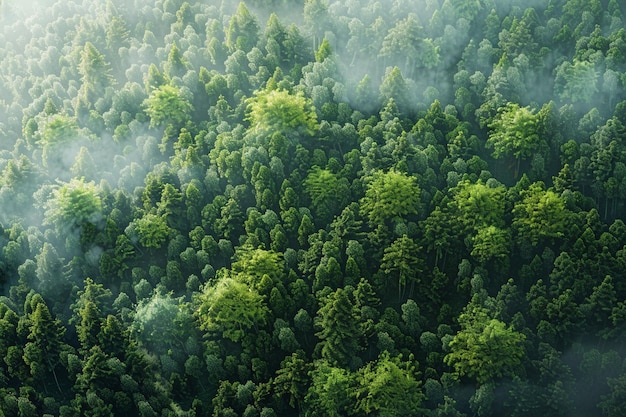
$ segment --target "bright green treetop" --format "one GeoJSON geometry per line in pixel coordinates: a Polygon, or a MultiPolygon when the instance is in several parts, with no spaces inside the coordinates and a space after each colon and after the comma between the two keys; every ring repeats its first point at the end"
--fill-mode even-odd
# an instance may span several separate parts
{"type": "Polygon", "coordinates": [[[86,182],[82,179],[78,179],[72,178],[69,183],[64,183],[58,186],[53,192],[52,198],[46,203],[45,223],[64,228],[80,227],[86,223],[96,223],[101,219],[102,213],[102,202],[97,188],[94,182],[86,182]]]}
{"type": "Polygon", "coordinates": [[[496,158],[511,157],[515,158],[518,162],[531,156],[539,148],[541,139],[539,134],[540,120],[536,113],[528,107],[521,107],[516,103],[508,103],[504,108],[500,109],[496,116],[489,125],[489,137],[486,143],[486,146],[493,149],[493,156],[496,158]]]}
{"type": "Polygon", "coordinates": [[[476,380],[480,385],[504,376],[514,376],[521,364],[525,354],[523,343],[525,335],[516,331],[511,327],[500,321],[490,317],[487,310],[481,307],[473,306],[460,315],[459,320],[461,328],[450,343],[450,353],[443,358],[445,363],[454,367],[455,371],[461,376],[465,375],[476,380]]]}
{"type": "Polygon", "coordinates": [[[394,170],[386,172],[378,171],[373,173],[371,179],[368,183],[364,198],[361,201],[361,213],[367,218],[370,225],[377,225],[396,218],[401,218],[404,216],[417,213],[420,201],[420,188],[417,182],[417,178],[394,170]]]}
{"type": "Polygon", "coordinates": [[[291,93],[285,90],[277,89],[257,91],[248,101],[248,119],[255,134],[270,135],[275,132],[281,132],[285,134],[298,134],[304,136],[313,136],[318,129],[317,117],[310,99],[306,98],[302,93],[291,93]]]}
{"type": "Polygon", "coordinates": [[[262,296],[247,285],[230,277],[224,277],[215,285],[208,285],[198,297],[199,306],[195,313],[201,329],[213,333],[219,333],[225,338],[237,342],[243,338],[248,330],[259,325],[265,324],[269,311],[262,296]]]}
{"type": "Polygon", "coordinates": [[[144,101],[145,110],[150,119],[150,126],[157,127],[164,125],[171,124],[177,127],[182,127],[190,117],[193,107],[187,98],[183,95],[178,87],[170,85],[162,85],[150,92],[150,96],[144,101]]]}

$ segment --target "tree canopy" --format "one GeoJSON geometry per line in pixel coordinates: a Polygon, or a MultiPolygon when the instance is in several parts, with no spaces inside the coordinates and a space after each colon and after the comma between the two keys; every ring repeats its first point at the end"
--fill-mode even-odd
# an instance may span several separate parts
{"type": "Polygon", "coordinates": [[[241,0],[146,0],[0,1],[0,416],[285,417],[306,416],[622,416],[626,394],[626,39],[624,2],[613,0],[512,1],[508,0],[241,0]]]}

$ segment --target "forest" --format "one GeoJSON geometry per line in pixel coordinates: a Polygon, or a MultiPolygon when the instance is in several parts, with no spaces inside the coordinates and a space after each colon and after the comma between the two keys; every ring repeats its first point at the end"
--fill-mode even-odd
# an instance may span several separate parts
{"type": "Polygon", "coordinates": [[[0,5],[0,417],[279,417],[400,416],[404,417],[587,416],[626,416],[626,4],[618,0],[1,0],[0,5]]]}

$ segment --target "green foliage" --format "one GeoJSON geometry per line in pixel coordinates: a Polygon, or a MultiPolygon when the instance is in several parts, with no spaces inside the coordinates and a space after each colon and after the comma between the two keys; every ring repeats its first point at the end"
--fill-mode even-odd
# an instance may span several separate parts
{"type": "Polygon", "coordinates": [[[106,62],[104,57],[90,41],[86,43],[80,54],[80,62],[78,70],[82,78],[82,85],[80,95],[80,100],[83,100],[90,108],[97,99],[103,96],[105,88],[113,83],[113,77],[111,73],[110,65],[106,62]]]}
{"type": "Polygon", "coordinates": [[[327,169],[322,169],[316,165],[312,167],[303,183],[305,190],[309,196],[312,206],[315,210],[317,215],[323,219],[328,220],[343,207],[349,196],[349,185],[347,181],[336,174],[327,169]]]}
{"type": "Polygon", "coordinates": [[[416,363],[411,359],[403,362],[401,357],[391,358],[388,352],[383,352],[376,361],[370,362],[357,372],[356,405],[356,411],[366,415],[389,416],[418,416],[422,414],[421,404],[425,396],[421,391],[421,381],[415,367],[416,363]]]}
{"type": "Polygon", "coordinates": [[[558,69],[556,81],[556,87],[559,95],[562,100],[569,100],[574,103],[580,102],[587,103],[591,102],[593,96],[598,90],[597,85],[598,75],[594,63],[586,61],[577,61],[572,64],[568,62],[564,62],[558,69]]]}
{"type": "Polygon", "coordinates": [[[350,372],[345,369],[331,366],[325,361],[316,361],[311,376],[312,382],[305,399],[307,406],[311,411],[331,417],[339,417],[345,415],[351,411],[354,401],[350,400],[353,393],[354,377],[350,372]]]}
{"type": "Polygon", "coordinates": [[[166,353],[168,349],[181,347],[190,333],[191,325],[193,319],[188,305],[184,303],[182,299],[173,297],[169,294],[160,294],[155,292],[152,297],[142,300],[137,307],[130,329],[135,336],[149,349],[158,354],[166,353]]]}
{"type": "Polygon", "coordinates": [[[508,258],[510,253],[510,233],[506,230],[500,229],[493,225],[491,225],[478,230],[476,235],[473,240],[471,255],[477,258],[481,263],[485,263],[491,260],[495,260],[504,263],[508,262],[508,258]]]}
{"type": "Polygon", "coordinates": [[[316,334],[321,340],[321,357],[330,363],[330,365],[343,367],[347,366],[353,354],[358,348],[357,342],[360,331],[356,323],[356,314],[354,306],[344,290],[340,288],[331,294],[319,310],[318,315],[320,319],[318,326],[321,330],[316,334]]]}
{"type": "Polygon", "coordinates": [[[392,243],[389,247],[385,248],[380,267],[383,272],[387,275],[397,277],[397,282],[399,299],[403,298],[404,289],[408,283],[414,284],[419,282],[420,276],[424,269],[424,261],[417,256],[421,248],[411,239],[404,235],[392,243]]]}
{"type": "Polygon", "coordinates": [[[623,221],[626,202],[626,35],[623,3],[615,0],[500,1],[250,0],[245,2],[176,0],[124,5],[120,0],[69,2],[50,0],[31,6],[5,1],[0,6],[0,406],[0,416],[370,416],[624,415],[623,341],[626,336],[626,228],[623,221]]]}
{"type": "Polygon", "coordinates": [[[229,50],[232,52],[239,49],[240,50],[248,51],[257,43],[259,28],[256,19],[249,11],[244,2],[240,2],[235,13],[231,18],[228,26],[226,30],[226,36],[225,43],[229,50]]]}
{"type": "Polygon", "coordinates": [[[136,230],[138,234],[140,243],[147,248],[161,248],[169,236],[170,236],[171,230],[167,224],[165,216],[152,213],[148,213],[136,221],[136,230]]]}
{"type": "Polygon", "coordinates": [[[232,278],[224,277],[214,285],[206,286],[197,299],[197,307],[195,314],[201,329],[221,336],[234,342],[238,342],[244,337],[247,330],[265,324],[269,312],[263,297],[247,285],[232,278]]]}
{"type": "Polygon", "coordinates": [[[328,39],[324,38],[324,39],[315,53],[315,57],[316,61],[321,63],[322,62],[327,58],[331,56],[332,56],[332,49],[328,40],[328,39]]]}
{"type": "Polygon", "coordinates": [[[490,131],[486,146],[494,149],[493,154],[494,158],[499,158],[511,156],[518,160],[525,159],[532,155],[537,150],[540,145],[539,126],[539,120],[536,114],[528,107],[521,107],[515,103],[508,103],[505,108],[501,109],[493,120],[488,126],[490,131]]]}
{"type": "Polygon", "coordinates": [[[84,179],[78,179],[72,178],[69,183],[64,183],[57,186],[52,193],[52,197],[48,202],[46,206],[45,220],[46,224],[55,225],[62,230],[84,227],[87,223],[96,224],[101,220],[103,207],[99,192],[94,182],[85,182],[84,179]]]}
{"type": "Polygon", "coordinates": [[[498,184],[494,185],[488,185],[480,181],[476,183],[472,183],[468,181],[462,181],[453,190],[454,194],[453,201],[450,206],[453,211],[462,225],[469,232],[478,230],[485,226],[502,226],[505,212],[505,196],[506,190],[504,186],[498,184]]]}
{"type": "Polygon", "coordinates": [[[150,118],[150,126],[157,127],[170,124],[178,128],[183,127],[190,117],[193,107],[189,100],[183,95],[178,87],[165,84],[154,89],[143,103],[146,113],[150,118]]]}
{"type": "Polygon", "coordinates": [[[400,220],[405,216],[418,213],[420,202],[420,188],[415,177],[393,170],[386,172],[378,171],[374,172],[368,182],[364,197],[361,201],[360,212],[367,217],[370,226],[387,223],[391,220],[400,220]]]}
{"type": "Polygon", "coordinates": [[[470,304],[467,310],[460,315],[458,320],[461,328],[449,344],[450,353],[445,356],[444,360],[448,365],[453,366],[456,372],[461,376],[465,375],[476,380],[480,384],[491,382],[498,378],[516,375],[519,370],[525,355],[523,343],[525,336],[498,320],[490,317],[487,311],[483,308],[474,306],[470,304]]]}
{"type": "Polygon", "coordinates": [[[536,245],[540,242],[547,240],[551,241],[565,236],[570,220],[570,214],[565,206],[565,201],[552,190],[545,190],[541,183],[534,183],[527,191],[523,192],[523,200],[516,204],[513,210],[514,217],[513,222],[513,226],[517,228],[521,236],[530,240],[531,244],[536,245]]]}
{"type": "Polygon", "coordinates": [[[247,100],[247,119],[256,135],[269,136],[274,132],[281,132],[285,134],[307,137],[313,136],[318,128],[317,117],[311,101],[301,93],[291,93],[287,90],[277,89],[268,89],[255,92],[254,96],[247,100]]]}

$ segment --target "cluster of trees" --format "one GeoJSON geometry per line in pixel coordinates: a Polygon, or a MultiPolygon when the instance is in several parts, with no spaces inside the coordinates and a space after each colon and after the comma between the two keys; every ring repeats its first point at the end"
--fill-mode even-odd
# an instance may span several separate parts
{"type": "Polygon", "coordinates": [[[35,0],[28,6],[0,1],[0,416],[348,416],[623,416],[626,411],[626,100],[626,8],[617,0],[552,0],[535,5],[524,0],[287,0],[209,1],[35,0]]]}

